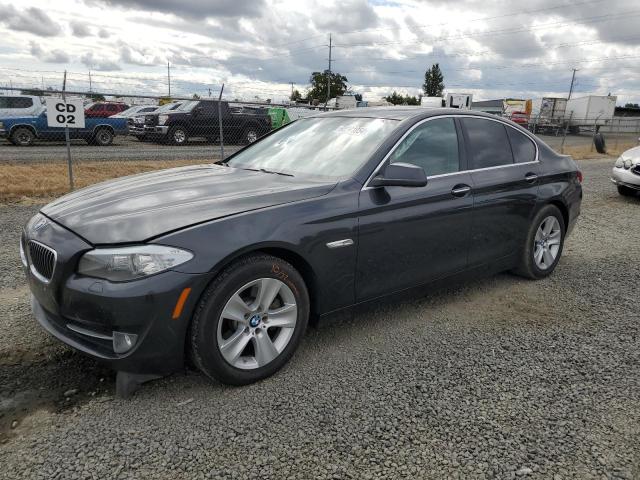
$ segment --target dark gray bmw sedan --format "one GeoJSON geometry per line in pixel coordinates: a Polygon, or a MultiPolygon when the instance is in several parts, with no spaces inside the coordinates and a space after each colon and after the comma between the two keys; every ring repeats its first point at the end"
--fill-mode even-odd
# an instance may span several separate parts
{"type": "Polygon", "coordinates": [[[68,345],[108,363],[118,371],[117,388],[124,395],[142,381],[179,370],[188,358],[208,376],[230,384],[246,384],[270,376],[287,362],[300,342],[310,319],[409,289],[428,289],[456,279],[510,270],[534,280],[548,276],[559,262],[565,240],[580,213],[582,176],[572,158],[558,155],[532,134],[507,120],[479,113],[440,109],[371,108],[330,113],[300,120],[275,131],[218,164],[183,167],[127,177],[82,189],[45,206],[25,227],[19,248],[31,290],[33,314],[44,329],[68,345]]]}

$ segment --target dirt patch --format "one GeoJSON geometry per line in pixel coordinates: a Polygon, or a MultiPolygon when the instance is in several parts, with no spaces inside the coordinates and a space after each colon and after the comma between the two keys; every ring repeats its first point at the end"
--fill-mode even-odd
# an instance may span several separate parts
{"type": "MultiPolygon", "coordinates": [[[[61,195],[69,192],[68,167],[64,163],[44,164],[39,164],[6,164],[0,165],[0,202],[15,201],[25,201],[25,197],[36,198],[43,198],[61,195]]],[[[75,188],[80,188],[103,181],[124,176],[156,170],[188,165],[192,165],[199,162],[191,160],[172,160],[170,161],[110,162],[83,163],[74,165],[75,188]]]]}

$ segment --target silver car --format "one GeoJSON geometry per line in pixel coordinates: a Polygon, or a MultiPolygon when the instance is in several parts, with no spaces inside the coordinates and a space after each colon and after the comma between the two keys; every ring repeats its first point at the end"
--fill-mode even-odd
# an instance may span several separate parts
{"type": "Polygon", "coordinates": [[[635,196],[640,189],[640,145],[626,151],[618,158],[612,171],[611,181],[617,186],[619,194],[626,196],[635,196]]]}

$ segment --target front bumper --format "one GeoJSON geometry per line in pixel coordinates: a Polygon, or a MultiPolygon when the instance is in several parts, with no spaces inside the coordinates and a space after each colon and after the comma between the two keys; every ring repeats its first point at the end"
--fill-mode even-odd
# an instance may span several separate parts
{"type": "Polygon", "coordinates": [[[627,169],[615,167],[612,169],[611,180],[615,185],[625,186],[629,188],[640,190],[640,173],[634,173],[633,169],[627,169]]]}
{"type": "Polygon", "coordinates": [[[8,132],[4,129],[0,129],[0,138],[8,138],[8,132]]]}
{"type": "Polygon", "coordinates": [[[29,267],[24,268],[32,294],[31,304],[34,316],[46,331],[71,347],[106,363],[116,370],[132,373],[165,375],[181,368],[184,364],[184,350],[186,335],[192,312],[201,293],[209,281],[209,274],[191,274],[169,271],[130,282],[115,282],[78,275],[75,271],[78,259],[86,249],[86,244],[73,234],[50,221],[44,230],[51,230],[55,234],[39,235],[43,232],[27,232],[27,237],[47,245],[57,251],[56,265],[51,281],[44,282],[34,274],[29,267]],[[185,288],[192,288],[178,319],[172,318],[177,301],[185,288]],[[131,343],[123,349],[122,339],[126,336],[131,343]],[[59,243],[65,237],[67,242],[59,243]]]}

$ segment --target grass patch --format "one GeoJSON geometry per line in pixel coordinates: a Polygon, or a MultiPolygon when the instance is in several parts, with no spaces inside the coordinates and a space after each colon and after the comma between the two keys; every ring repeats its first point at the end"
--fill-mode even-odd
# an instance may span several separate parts
{"type": "MultiPolygon", "coordinates": [[[[69,192],[68,166],[63,163],[54,163],[48,164],[34,163],[32,164],[0,164],[0,202],[8,202],[23,201],[36,198],[45,199],[62,195],[69,192]]],[[[103,162],[90,162],[73,165],[75,187],[80,188],[106,180],[129,175],[155,170],[201,163],[207,163],[203,161],[175,160],[177,161],[103,162]]]]}
{"type": "MultiPolygon", "coordinates": [[[[580,160],[592,158],[600,158],[608,156],[616,157],[620,155],[625,151],[638,145],[638,142],[619,142],[617,146],[614,141],[610,142],[607,142],[607,154],[600,154],[596,151],[595,147],[591,145],[569,146],[565,146],[563,150],[564,154],[572,156],[575,160],[580,160]]],[[[558,147],[556,150],[561,151],[558,147]]]]}

